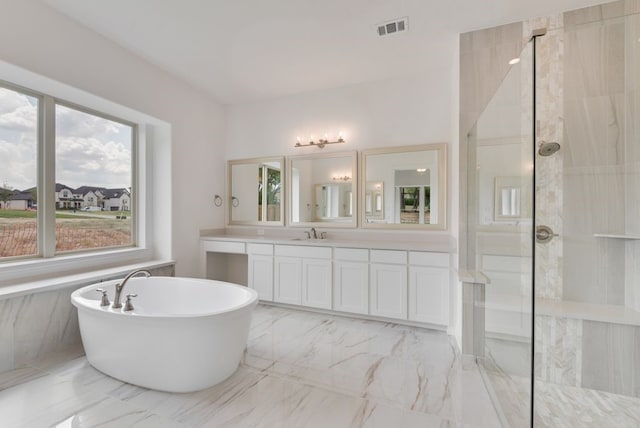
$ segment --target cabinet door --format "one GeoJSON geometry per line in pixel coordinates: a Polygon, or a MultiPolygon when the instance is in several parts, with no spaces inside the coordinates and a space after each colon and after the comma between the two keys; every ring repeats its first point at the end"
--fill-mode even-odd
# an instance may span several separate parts
{"type": "Polygon", "coordinates": [[[363,314],[368,314],[369,304],[369,267],[368,263],[340,261],[334,261],[334,296],[333,301],[335,310],[363,314]]]}
{"type": "Polygon", "coordinates": [[[370,314],[380,316],[402,319],[407,319],[407,265],[399,265],[372,263],[370,267],[370,314]]]}
{"type": "Polygon", "coordinates": [[[250,254],[248,258],[248,286],[257,291],[260,300],[273,301],[273,287],[274,281],[273,270],[273,257],[266,255],[254,255],[250,254]]]}
{"type": "Polygon", "coordinates": [[[449,268],[443,268],[414,266],[410,266],[409,271],[409,319],[414,321],[425,322],[442,325],[448,325],[449,307],[449,268]]]}
{"type": "Polygon", "coordinates": [[[314,259],[302,259],[302,304],[306,306],[328,309],[332,308],[332,298],[331,294],[332,286],[332,265],[330,260],[314,259]]]}
{"type": "Polygon", "coordinates": [[[284,303],[301,305],[301,258],[278,256],[274,258],[274,301],[284,303]]]}

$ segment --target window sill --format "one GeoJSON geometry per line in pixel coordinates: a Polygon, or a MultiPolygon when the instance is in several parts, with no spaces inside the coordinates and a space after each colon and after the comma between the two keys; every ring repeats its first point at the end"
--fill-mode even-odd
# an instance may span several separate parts
{"type": "Polygon", "coordinates": [[[147,249],[129,247],[127,248],[62,255],[51,258],[38,258],[9,261],[0,264],[0,290],[7,286],[22,284],[33,281],[60,276],[83,273],[89,271],[145,262],[152,259],[152,251],[147,249]]]}
{"type": "Polygon", "coordinates": [[[151,269],[174,265],[175,261],[152,260],[140,263],[122,265],[115,267],[56,277],[25,282],[17,284],[6,286],[0,288],[0,300],[18,297],[39,292],[52,291],[77,285],[82,285],[91,282],[95,282],[102,281],[125,275],[131,271],[137,269],[151,269]]]}

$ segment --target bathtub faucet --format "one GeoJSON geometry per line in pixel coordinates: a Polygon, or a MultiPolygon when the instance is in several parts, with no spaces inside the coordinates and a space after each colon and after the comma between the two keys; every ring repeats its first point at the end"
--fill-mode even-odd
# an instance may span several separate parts
{"type": "Polygon", "coordinates": [[[139,274],[143,274],[146,277],[150,277],[151,273],[147,270],[143,269],[139,269],[131,272],[119,283],[115,287],[115,294],[114,301],[111,308],[116,309],[120,308],[123,306],[120,301],[121,297],[121,293],[128,280],[133,277],[139,274]]]}

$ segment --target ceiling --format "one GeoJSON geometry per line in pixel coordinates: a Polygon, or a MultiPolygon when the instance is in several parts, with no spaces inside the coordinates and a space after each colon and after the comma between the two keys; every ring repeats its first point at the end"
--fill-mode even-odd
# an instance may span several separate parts
{"type": "Polygon", "coordinates": [[[209,93],[221,103],[232,104],[426,72],[450,73],[459,33],[586,6],[599,1],[592,0],[254,0],[40,0],[194,86],[209,93]],[[409,17],[409,31],[380,38],[376,33],[377,24],[405,16],[409,17]]]}

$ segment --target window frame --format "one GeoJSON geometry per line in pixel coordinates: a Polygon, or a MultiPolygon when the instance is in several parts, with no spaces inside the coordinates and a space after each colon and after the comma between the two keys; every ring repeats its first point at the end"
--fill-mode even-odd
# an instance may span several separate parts
{"type": "Polygon", "coordinates": [[[84,272],[88,270],[110,266],[148,261],[152,259],[154,252],[150,245],[153,241],[150,228],[153,228],[153,219],[145,220],[142,216],[150,207],[146,208],[152,201],[150,193],[155,190],[148,176],[151,168],[149,154],[144,154],[148,149],[147,132],[155,126],[165,125],[149,117],[149,122],[127,119],[91,107],[87,105],[92,103],[125,112],[124,116],[147,117],[143,114],[65,85],[62,85],[43,77],[37,82],[53,88],[52,92],[58,92],[62,89],[80,97],[86,104],[80,104],[63,97],[50,95],[43,91],[33,89],[11,82],[0,76],[0,86],[38,99],[36,156],[37,174],[36,185],[37,189],[38,209],[36,218],[37,226],[37,254],[0,258],[0,287],[45,276],[84,272]],[[55,225],[55,106],[59,105],[132,127],[130,208],[132,220],[131,227],[132,242],[126,245],[67,251],[56,254],[55,225]]]}
{"type": "MultiPolygon", "coordinates": [[[[112,249],[123,248],[134,248],[138,246],[138,224],[137,193],[138,175],[137,171],[138,167],[138,124],[81,105],[57,98],[53,98],[54,103],[52,112],[45,110],[45,114],[53,114],[54,127],[53,134],[54,157],[52,166],[54,175],[54,194],[55,192],[55,170],[56,166],[55,153],[55,129],[56,107],[57,105],[91,115],[127,126],[131,127],[131,188],[129,194],[129,205],[131,209],[131,240],[130,244],[105,247],[83,249],[66,251],[61,253],[56,253],[55,248],[55,226],[54,229],[54,249],[53,257],[69,254],[74,254],[112,249]]],[[[53,216],[55,221],[55,205],[53,216]]]]}

